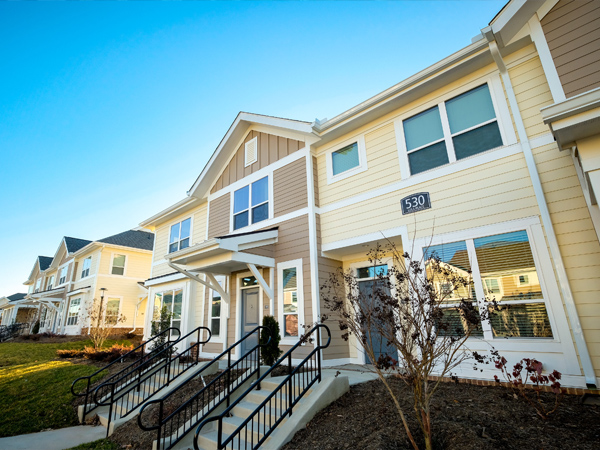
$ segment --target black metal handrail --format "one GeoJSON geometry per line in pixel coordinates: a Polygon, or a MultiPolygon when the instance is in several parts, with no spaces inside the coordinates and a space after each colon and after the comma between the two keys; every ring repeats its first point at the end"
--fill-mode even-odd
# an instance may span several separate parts
{"type": "Polygon", "coordinates": [[[0,326],[0,342],[16,336],[22,334],[23,330],[27,328],[30,325],[27,323],[14,323],[16,324],[4,325],[0,326]]]}
{"type": "Polygon", "coordinates": [[[271,340],[270,329],[262,326],[258,326],[214,358],[212,362],[203,367],[196,377],[208,370],[226,355],[227,359],[227,367],[205,386],[166,417],[164,417],[164,404],[171,396],[176,395],[181,388],[185,387],[186,383],[182,384],[162,398],[149,401],[142,407],[137,418],[139,427],[145,431],[157,430],[156,450],[168,450],[181,440],[186,434],[225,401],[229,404],[230,397],[239,387],[256,374],[260,378],[260,348],[268,344],[271,340]],[[258,344],[249,350],[236,361],[232,363],[232,352],[255,333],[259,339],[257,339],[258,344]],[[159,413],[157,423],[149,426],[143,423],[143,414],[146,408],[158,404],[159,413]],[[267,332],[268,338],[267,342],[260,344],[260,330],[267,332]],[[245,374],[232,380],[232,374],[233,370],[242,370],[245,374]],[[221,381],[224,381],[226,385],[224,390],[218,390],[221,381]]]}
{"type": "Polygon", "coordinates": [[[94,392],[93,399],[98,406],[109,406],[107,430],[107,436],[110,431],[110,423],[115,419],[126,416],[158,392],[199,362],[199,348],[211,339],[211,331],[206,327],[198,327],[193,330],[153,356],[155,364],[143,373],[136,374],[137,369],[130,372],[117,380],[99,385],[94,392]],[[194,334],[197,340],[184,351],[177,353],[175,345],[183,342],[194,334]],[[203,331],[207,331],[208,339],[202,339],[203,331]]]}
{"type": "Polygon", "coordinates": [[[202,428],[211,422],[217,422],[217,450],[226,449],[228,444],[237,449],[258,449],[274,430],[287,416],[291,416],[293,408],[314,384],[321,381],[322,372],[321,363],[321,351],[329,346],[331,339],[330,329],[326,325],[318,324],[313,328],[297,343],[290,349],[269,369],[261,376],[239,397],[220,414],[207,418],[197,427],[194,438],[194,450],[200,450],[198,442],[202,428]],[[256,389],[265,378],[270,377],[274,369],[287,361],[288,374],[284,379],[266,398],[227,438],[223,441],[223,419],[230,416],[234,407],[242,401],[252,390],[256,389]],[[292,370],[292,353],[310,339],[312,334],[316,333],[316,347],[292,370]],[[325,345],[321,345],[321,327],[327,331],[328,339],[325,345]],[[242,441],[242,432],[244,432],[244,440],[242,441]],[[312,359],[316,355],[316,361],[312,359]]]}
{"type": "Polygon", "coordinates": [[[88,376],[80,377],[74,380],[71,386],[71,392],[74,396],[81,397],[85,397],[85,402],[83,408],[83,420],[85,420],[86,415],[99,406],[94,404],[88,404],[88,400],[92,393],[90,389],[92,383],[91,379],[120,361],[122,362],[137,352],[141,355],[129,365],[107,378],[104,382],[108,382],[116,378],[121,376],[126,372],[132,370],[132,368],[140,366],[151,357],[152,353],[146,356],[146,349],[149,344],[166,335],[170,337],[172,331],[176,331],[179,336],[181,331],[173,326],[152,337],[147,341],[141,344],[109,364],[88,376]],[[87,380],[85,392],[75,393],[75,385],[81,380],[87,380]]]}

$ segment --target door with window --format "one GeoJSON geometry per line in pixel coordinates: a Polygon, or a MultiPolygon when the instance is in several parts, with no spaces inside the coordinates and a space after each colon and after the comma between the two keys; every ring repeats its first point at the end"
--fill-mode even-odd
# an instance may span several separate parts
{"type": "MultiPolygon", "coordinates": [[[[258,285],[258,282],[254,276],[246,276],[241,279],[241,328],[241,333],[242,337],[250,332],[260,325],[260,314],[259,293],[260,289],[258,285]]],[[[258,337],[256,334],[241,342],[241,355],[244,355],[258,344],[258,337]]]]}
{"type": "MultiPolygon", "coordinates": [[[[384,279],[387,275],[388,269],[387,263],[381,265],[361,267],[357,269],[356,274],[358,281],[358,285],[359,293],[365,309],[369,310],[376,307],[381,298],[381,294],[386,295],[390,295],[390,290],[384,283],[384,279]]],[[[365,353],[365,362],[372,364],[378,361],[381,356],[389,356],[397,361],[398,357],[397,350],[394,345],[389,343],[388,339],[383,336],[379,329],[393,325],[385,323],[378,323],[363,330],[365,336],[371,344],[373,348],[375,361],[372,361],[369,356],[365,353]]]]}

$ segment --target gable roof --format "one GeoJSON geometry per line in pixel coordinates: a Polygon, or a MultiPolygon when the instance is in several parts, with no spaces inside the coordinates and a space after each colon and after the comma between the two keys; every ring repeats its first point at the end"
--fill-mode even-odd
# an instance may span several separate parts
{"type": "Polygon", "coordinates": [[[67,249],[68,253],[72,253],[76,252],[87,245],[93,241],[70,237],[65,236],[64,239],[67,249]]]}
{"type": "Polygon", "coordinates": [[[134,230],[129,230],[97,241],[97,242],[110,244],[146,250],[153,250],[154,234],[149,232],[134,230]]]}
{"type": "Polygon", "coordinates": [[[38,256],[38,259],[40,271],[43,271],[47,269],[51,264],[53,260],[53,258],[52,257],[42,256],[38,256]]]}
{"type": "Polygon", "coordinates": [[[23,293],[17,293],[7,297],[8,300],[11,301],[15,301],[20,300],[26,297],[27,294],[23,293]]]}

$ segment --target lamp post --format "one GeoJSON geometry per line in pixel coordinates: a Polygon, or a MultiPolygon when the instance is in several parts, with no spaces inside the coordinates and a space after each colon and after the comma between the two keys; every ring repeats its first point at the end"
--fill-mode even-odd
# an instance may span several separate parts
{"type": "Polygon", "coordinates": [[[108,290],[105,288],[100,288],[101,294],[100,303],[99,314],[97,322],[97,326],[100,327],[100,322],[103,318],[103,305],[105,293],[108,290]]]}

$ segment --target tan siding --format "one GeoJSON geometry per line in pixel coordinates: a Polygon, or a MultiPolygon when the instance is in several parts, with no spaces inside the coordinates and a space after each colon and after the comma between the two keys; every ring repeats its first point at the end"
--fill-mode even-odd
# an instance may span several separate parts
{"type": "Polygon", "coordinates": [[[563,88],[567,97],[571,97],[595,88],[600,87],[600,2],[592,0],[560,0],[548,14],[541,21],[542,27],[563,88]]]}
{"type": "Polygon", "coordinates": [[[208,238],[212,238],[218,236],[229,234],[230,222],[230,194],[225,194],[209,203],[209,225],[208,238]]]}
{"type": "Polygon", "coordinates": [[[247,135],[243,142],[240,146],[211,189],[211,194],[247,176],[304,147],[304,142],[264,133],[252,130],[247,135]],[[258,161],[245,168],[245,143],[257,137],[257,160],[258,161]]]}
{"type": "Polygon", "coordinates": [[[302,158],[273,172],[274,217],[277,217],[289,213],[308,206],[307,187],[306,160],[302,158]]]}
{"type": "Polygon", "coordinates": [[[319,195],[318,171],[317,164],[317,159],[316,157],[312,157],[313,174],[314,192],[314,196],[315,206],[318,207],[320,206],[319,195]]]}

